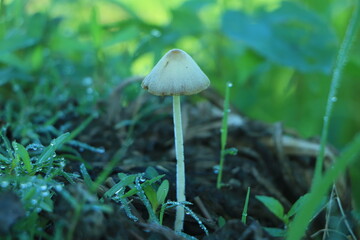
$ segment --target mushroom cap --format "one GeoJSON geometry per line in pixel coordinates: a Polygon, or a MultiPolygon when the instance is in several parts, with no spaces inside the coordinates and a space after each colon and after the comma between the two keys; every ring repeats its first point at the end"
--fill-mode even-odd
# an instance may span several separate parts
{"type": "Polygon", "coordinates": [[[193,59],[185,51],[178,49],[172,49],[163,56],[148,75],[146,76],[141,85],[145,89],[146,89],[152,94],[160,96],[173,95],[190,95],[198,93],[209,87],[210,81],[193,59]]]}

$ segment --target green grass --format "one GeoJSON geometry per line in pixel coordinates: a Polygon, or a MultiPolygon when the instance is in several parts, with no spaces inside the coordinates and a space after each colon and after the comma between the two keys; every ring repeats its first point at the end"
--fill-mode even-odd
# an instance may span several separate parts
{"type": "Polygon", "coordinates": [[[220,144],[221,142],[220,159],[219,166],[218,170],[217,183],[216,185],[217,189],[221,189],[222,185],[223,185],[222,181],[222,177],[225,159],[225,156],[230,153],[228,152],[226,148],[227,139],[228,133],[228,117],[230,110],[229,104],[230,102],[230,88],[232,87],[232,83],[228,82],[225,88],[226,88],[224,101],[223,114],[221,130],[221,137],[220,144]]]}
{"type": "Polygon", "coordinates": [[[357,3],[350,21],[342,44],[339,51],[337,61],[333,72],[331,84],[323,122],[323,127],[321,137],[320,148],[315,166],[314,177],[312,183],[312,187],[309,192],[298,207],[296,209],[296,213],[294,218],[289,224],[289,216],[284,215],[284,210],[281,204],[275,199],[258,195],[260,201],[265,204],[270,211],[271,211],[286,224],[290,228],[282,234],[289,240],[296,240],[300,239],[304,236],[307,227],[316,214],[316,210],[321,204],[321,202],[328,199],[327,195],[331,187],[336,181],[355,160],[359,158],[360,137],[358,135],[351,141],[347,147],[328,170],[324,173],[322,173],[325,148],[327,143],[328,132],[330,131],[330,122],[334,104],[337,100],[337,93],[340,86],[340,82],[342,75],[342,71],[347,60],[353,39],[358,29],[360,14],[359,15],[360,10],[359,3],[357,3]]]}
{"type": "MultiPolygon", "coordinates": [[[[213,89],[225,96],[221,138],[220,166],[216,187],[221,191],[226,154],[236,153],[234,149],[227,149],[228,111],[230,103],[251,118],[267,122],[282,121],[286,127],[295,128],[303,137],[318,136],[321,132],[321,148],[316,165],[313,185],[306,197],[293,205],[293,211],[275,213],[288,227],[283,232],[291,240],[300,239],[334,181],[345,172],[347,167],[359,165],[358,155],[359,137],[355,136],[360,127],[358,106],[360,84],[358,76],[360,48],[358,42],[359,7],[357,1],[294,1],[282,3],[275,1],[254,1],[250,6],[244,1],[170,1],[165,5],[158,0],[154,0],[152,6],[141,5],[133,1],[107,1],[91,2],[87,0],[71,1],[45,1],[44,6],[32,1],[0,1],[0,125],[1,129],[0,150],[0,192],[13,191],[21,203],[25,217],[17,223],[8,238],[35,239],[53,239],[44,230],[53,222],[41,212],[50,215],[55,211],[54,199],[63,198],[75,213],[69,226],[60,221],[53,229],[54,239],[71,239],[82,214],[92,207],[98,207],[102,213],[114,213],[112,206],[98,200],[88,203],[76,198],[71,191],[64,188],[82,180],[92,196],[111,174],[113,168],[118,165],[136,140],[133,136],[137,129],[143,128],[141,120],[167,104],[147,106],[147,109],[138,110],[132,119],[123,119],[114,123],[120,131],[130,126],[126,139],[101,172],[95,178],[88,172],[91,166],[80,149],[102,154],[104,149],[81,142],[80,137],[97,119],[110,111],[108,100],[114,89],[126,78],[146,74],[163,53],[174,46],[186,50],[197,60],[211,80],[213,89]],[[322,172],[325,143],[333,144],[342,151],[331,169],[322,172]],[[160,6],[155,19],[144,14],[142,9],[160,6]],[[64,170],[65,166],[74,162],[80,165],[79,174],[64,170]],[[261,36],[265,28],[270,40],[265,42],[261,36]],[[230,81],[234,87],[223,86],[230,81]]],[[[138,173],[133,175],[119,175],[121,180],[104,195],[122,206],[130,220],[136,218],[128,206],[132,196],[140,197],[152,222],[163,222],[167,211],[179,204],[184,204],[191,215],[202,226],[187,204],[167,201],[169,183],[159,174],[138,173]],[[141,174],[145,174],[145,182],[141,182],[141,174]]],[[[123,89],[119,98],[110,105],[120,106],[113,111],[124,109],[139,98],[141,91],[139,85],[133,84],[123,89]]],[[[350,176],[353,186],[359,185],[358,171],[353,167],[350,176]]],[[[359,203],[359,191],[353,187],[353,201],[359,203]]],[[[276,201],[262,198],[264,204],[276,201]]],[[[354,215],[359,215],[359,210],[354,208],[354,215]]]]}

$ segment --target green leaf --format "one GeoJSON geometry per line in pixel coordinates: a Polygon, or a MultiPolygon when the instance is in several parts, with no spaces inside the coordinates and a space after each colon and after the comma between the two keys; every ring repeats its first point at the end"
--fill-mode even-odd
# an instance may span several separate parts
{"type": "Polygon", "coordinates": [[[11,37],[7,37],[7,38],[1,40],[0,45],[0,56],[4,54],[18,50],[29,47],[35,44],[37,40],[29,37],[19,31],[14,31],[14,32],[11,37]]]}
{"type": "Polygon", "coordinates": [[[153,210],[155,213],[159,205],[159,203],[157,199],[157,194],[153,187],[150,185],[146,185],[148,186],[144,186],[143,189],[144,191],[146,196],[150,202],[153,210]]]}
{"type": "MultiPolygon", "coordinates": [[[[150,185],[161,179],[161,178],[165,176],[166,175],[160,175],[156,177],[149,180],[147,180],[143,183],[139,185],[144,189],[147,185],[150,185]]],[[[135,188],[134,188],[130,190],[122,196],[123,198],[132,196],[133,195],[137,193],[139,191],[135,188]]]]}
{"type": "Polygon", "coordinates": [[[47,160],[53,156],[55,152],[63,143],[67,141],[69,136],[70,136],[70,133],[64,133],[57,138],[51,141],[51,144],[47,147],[45,148],[43,152],[40,156],[37,162],[39,164],[46,162],[47,160]]]}
{"type": "Polygon", "coordinates": [[[293,67],[301,71],[306,72],[319,71],[327,73],[331,71],[332,64],[335,57],[337,42],[336,36],[328,23],[317,15],[299,4],[291,2],[282,2],[281,6],[277,9],[273,11],[269,11],[262,9],[257,12],[252,16],[246,14],[240,11],[229,10],[223,15],[222,24],[222,30],[226,36],[236,41],[240,44],[244,44],[253,49],[271,61],[287,66],[293,67]]]}
{"type": "Polygon", "coordinates": [[[4,156],[5,155],[0,154],[0,161],[2,161],[8,164],[11,163],[11,160],[4,156]]]}
{"type": "Polygon", "coordinates": [[[168,193],[169,189],[169,181],[165,179],[161,184],[158,189],[156,195],[157,193],[157,200],[159,204],[160,205],[164,203],[168,193]]]}
{"type": "Polygon", "coordinates": [[[155,168],[153,167],[147,167],[145,171],[145,176],[150,179],[154,178],[155,177],[159,176],[159,174],[155,168]]]}
{"type": "Polygon", "coordinates": [[[84,164],[81,164],[80,167],[80,171],[84,179],[84,181],[86,185],[89,189],[92,189],[94,184],[84,164]]]}
{"type": "Polygon", "coordinates": [[[15,154],[19,156],[22,161],[23,161],[25,168],[29,174],[32,171],[33,167],[30,160],[30,157],[25,147],[22,145],[14,141],[12,144],[15,151],[15,154]]]}
{"type": "Polygon", "coordinates": [[[53,200],[52,202],[51,198],[48,198],[44,199],[44,201],[41,201],[40,206],[40,208],[48,212],[52,212],[53,210],[53,200]]]}
{"type": "Polygon", "coordinates": [[[225,217],[224,219],[222,216],[219,216],[218,220],[218,224],[219,228],[222,228],[226,223],[225,217]]]}
{"type": "Polygon", "coordinates": [[[283,221],[287,219],[286,218],[284,214],[284,208],[280,202],[276,199],[272,197],[264,196],[257,195],[256,198],[257,199],[266,206],[266,208],[270,211],[277,217],[281,220],[283,221]]]}
{"type": "Polygon", "coordinates": [[[309,194],[304,194],[306,195],[301,196],[292,206],[288,213],[287,214],[287,215],[289,218],[296,214],[302,206],[306,200],[309,196],[309,194]]]}
{"type": "Polygon", "coordinates": [[[131,184],[135,181],[136,177],[136,175],[125,175],[125,173],[122,177],[120,182],[116,184],[111,188],[103,195],[106,197],[110,197],[114,195],[117,192],[121,190],[125,187],[131,184]]]}

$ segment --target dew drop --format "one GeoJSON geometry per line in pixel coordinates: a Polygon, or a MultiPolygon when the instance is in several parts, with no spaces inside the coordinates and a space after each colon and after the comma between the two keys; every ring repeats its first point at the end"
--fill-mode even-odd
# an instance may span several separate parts
{"type": "Polygon", "coordinates": [[[151,33],[152,36],[156,37],[160,37],[161,36],[161,32],[160,31],[156,29],[152,29],[150,33],[151,33]]]}
{"type": "Polygon", "coordinates": [[[93,88],[89,87],[86,89],[86,93],[90,95],[91,93],[92,95],[94,91],[93,88]]]}
{"type": "Polygon", "coordinates": [[[90,86],[91,85],[93,81],[91,77],[86,77],[82,80],[82,84],[85,86],[90,86]]]}
{"type": "Polygon", "coordinates": [[[0,184],[1,187],[5,188],[9,186],[9,182],[7,181],[2,181],[0,184]]]}
{"type": "Polygon", "coordinates": [[[213,168],[213,172],[214,174],[218,174],[219,172],[220,166],[219,165],[215,165],[213,168]]]}
{"type": "Polygon", "coordinates": [[[228,87],[232,87],[233,85],[230,81],[227,85],[228,87]]]}
{"type": "Polygon", "coordinates": [[[336,98],[335,96],[331,98],[332,103],[333,102],[336,102],[337,100],[337,96],[336,98]]]}
{"type": "Polygon", "coordinates": [[[113,194],[117,195],[124,189],[122,187],[113,194]]]}
{"type": "Polygon", "coordinates": [[[26,146],[26,150],[31,150],[35,151],[38,150],[39,147],[43,145],[36,144],[32,143],[34,144],[28,144],[30,145],[26,146]]]}
{"type": "Polygon", "coordinates": [[[50,195],[51,194],[47,191],[43,192],[40,194],[44,197],[46,197],[50,195]]]}
{"type": "Polygon", "coordinates": [[[20,91],[20,86],[18,84],[14,84],[16,85],[13,85],[13,90],[16,92],[20,91]]]}

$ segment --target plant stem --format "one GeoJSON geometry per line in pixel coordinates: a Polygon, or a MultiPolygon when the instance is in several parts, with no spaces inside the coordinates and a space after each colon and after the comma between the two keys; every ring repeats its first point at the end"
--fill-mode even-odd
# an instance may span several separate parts
{"type": "MultiPolygon", "coordinates": [[[[184,156],[183,137],[182,128],[181,115],[181,111],[180,96],[173,96],[173,117],[174,123],[175,145],[175,150],[177,162],[177,174],[176,178],[177,184],[176,182],[177,190],[176,194],[177,196],[177,202],[185,202],[185,171],[184,156]]],[[[182,231],[183,227],[184,217],[184,206],[176,206],[176,216],[175,223],[174,227],[175,231],[182,231]]]]}
{"type": "Polygon", "coordinates": [[[315,169],[313,185],[321,178],[322,174],[323,162],[328,133],[330,123],[330,119],[332,114],[334,104],[337,100],[337,91],[339,87],[341,78],[342,71],[346,63],[347,58],[349,50],[351,46],[352,40],[357,30],[357,26],[359,21],[359,1],[355,1],[356,6],[354,10],[342,43],[339,50],[337,58],[335,67],[333,71],[330,89],[326,107],[325,114],[323,121],[323,125],[320,143],[320,149],[317,157],[315,169]]]}
{"type": "Polygon", "coordinates": [[[228,82],[226,85],[225,97],[224,102],[223,115],[221,131],[221,145],[220,160],[218,172],[217,181],[217,189],[221,189],[222,185],[222,175],[225,158],[226,152],[226,147],[228,131],[228,116],[229,110],[230,90],[231,86],[232,88],[232,83],[228,82]]]}
{"type": "Polygon", "coordinates": [[[241,220],[243,224],[246,224],[247,214],[249,201],[250,193],[250,187],[248,187],[247,192],[246,198],[245,200],[244,207],[242,215],[242,220],[241,220]]]}

